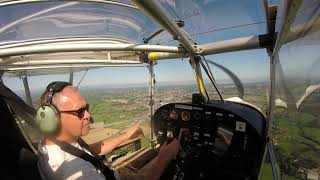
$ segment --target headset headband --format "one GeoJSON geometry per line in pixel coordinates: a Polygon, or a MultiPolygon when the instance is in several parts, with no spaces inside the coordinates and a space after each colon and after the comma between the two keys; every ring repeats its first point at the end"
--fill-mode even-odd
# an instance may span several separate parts
{"type": "Polygon", "coordinates": [[[46,90],[48,91],[48,95],[47,102],[48,104],[52,104],[52,99],[54,94],[58,92],[61,92],[65,87],[70,85],[70,86],[73,84],[66,82],[60,81],[56,81],[51,83],[47,86],[46,90]]]}

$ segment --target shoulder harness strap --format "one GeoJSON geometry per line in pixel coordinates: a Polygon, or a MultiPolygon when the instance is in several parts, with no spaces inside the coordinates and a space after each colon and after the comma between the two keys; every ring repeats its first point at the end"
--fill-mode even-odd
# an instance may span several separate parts
{"type": "Polygon", "coordinates": [[[114,174],[114,172],[107,166],[103,163],[103,159],[102,157],[97,155],[90,150],[89,146],[85,141],[80,138],[79,138],[78,142],[80,146],[84,148],[94,155],[92,156],[84,151],[79,149],[68,143],[54,139],[52,141],[58,145],[62,150],[71,154],[84,160],[89,162],[99,170],[105,175],[106,179],[111,180],[116,180],[114,174]]]}

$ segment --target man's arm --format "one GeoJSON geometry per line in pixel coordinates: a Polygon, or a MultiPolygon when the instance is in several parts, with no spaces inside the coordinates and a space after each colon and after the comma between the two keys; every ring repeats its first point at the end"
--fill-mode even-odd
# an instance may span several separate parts
{"type": "Polygon", "coordinates": [[[126,135],[127,134],[124,134],[111,138],[106,139],[96,143],[90,145],[90,149],[94,151],[97,155],[104,155],[110,152],[114,149],[120,144],[128,139],[126,135]]]}
{"type": "Polygon", "coordinates": [[[142,130],[138,124],[135,125],[129,128],[128,129],[124,134],[111,138],[106,139],[96,143],[90,145],[90,149],[94,151],[97,155],[104,155],[110,152],[116,148],[119,145],[125,141],[129,139],[132,139],[139,136],[141,133],[142,135],[142,130]]]}

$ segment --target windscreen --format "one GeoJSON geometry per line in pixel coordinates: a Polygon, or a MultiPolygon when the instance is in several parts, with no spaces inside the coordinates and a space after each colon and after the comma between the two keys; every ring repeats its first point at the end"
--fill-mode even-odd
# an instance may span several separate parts
{"type": "MultiPolygon", "coordinates": [[[[34,2],[0,1],[0,44],[10,44],[21,42],[47,39],[78,38],[88,37],[93,38],[102,38],[109,37],[123,39],[135,43],[143,43],[143,38],[149,37],[156,31],[162,28],[157,22],[147,16],[129,1],[82,2],[80,1],[66,1],[34,2]]],[[[204,1],[182,0],[162,0],[156,2],[159,6],[169,18],[171,22],[183,21],[184,25],[182,28],[193,40],[197,44],[262,34],[266,33],[266,24],[263,1],[239,0],[240,1],[226,0],[208,0],[204,1]]],[[[179,42],[172,37],[166,30],[152,39],[149,44],[179,45],[179,42]]]]}
{"type": "MultiPolygon", "coordinates": [[[[214,79],[221,94],[224,99],[230,99],[239,98],[244,101],[249,103],[259,108],[261,111],[266,112],[267,108],[267,100],[269,88],[269,73],[268,69],[269,65],[269,58],[265,49],[259,50],[254,50],[238,52],[226,53],[208,56],[204,57],[203,61],[206,60],[210,68],[213,75],[214,79]]],[[[202,72],[205,84],[206,85],[208,94],[211,100],[219,100],[220,97],[206,74],[204,69],[202,69],[202,72]]]]}

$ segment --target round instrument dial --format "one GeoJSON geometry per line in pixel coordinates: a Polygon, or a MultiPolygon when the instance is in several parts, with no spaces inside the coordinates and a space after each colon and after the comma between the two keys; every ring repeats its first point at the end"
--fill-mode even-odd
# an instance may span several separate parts
{"type": "Polygon", "coordinates": [[[184,111],[181,113],[181,117],[183,121],[189,121],[190,119],[190,112],[188,111],[184,111]]]}
{"type": "Polygon", "coordinates": [[[178,120],[178,113],[174,110],[173,109],[170,113],[170,118],[174,120],[178,120]]]}
{"type": "Polygon", "coordinates": [[[197,121],[199,121],[201,118],[201,113],[197,111],[196,111],[193,116],[193,118],[197,121]]]}
{"type": "Polygon", "coordinates": [[[161,114],[161,115],[163,119],[168,120],[170,116],[170,114],[168,110],[163,110],[161,114]]]}

